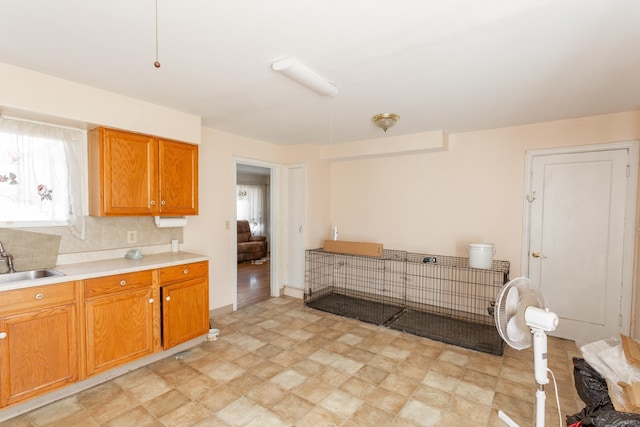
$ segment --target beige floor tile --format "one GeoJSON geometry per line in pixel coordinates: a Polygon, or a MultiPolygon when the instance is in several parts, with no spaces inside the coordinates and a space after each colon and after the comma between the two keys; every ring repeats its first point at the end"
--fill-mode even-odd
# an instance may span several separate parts
{"type": "Polygon", "coordinates": [[[429,406],[420,401],[411,399],[406,404],[399,413],[400,418],[410,421],[417,425],[424,426],[442,426],[442,412],[435,408],[429,406]]]}
{"type": "Polygon", "coordinates": [[[328,386],[322,382],[317,379],[312,377],[307,379],[300,385],[296,387],[291,390],[294,394],[307,400],[315,404],[319,403],[329,395],[335,388],[328,386]]]}
{"type": "Polygon", "coordinates": [[[345,419],[351,416],[363,403],[363,401],[343,391],[337,390],[329,394],[319,405],[335,414],[341,419],[345,419]]]}
{"type": "Polygon", "coordinates": [[[407,400],[406,397],[379,387],[372,391],[366,399],[368,403],[393,415],[397,415],[405,404],[407,400]]]}
{"type": "Polygon", "coordinates": [[[340,386],[340,390],[342,390],[350,394],[355,397],[363,400],[367,398],[376,387],[375,385],[362,379],[355,377],[351,377],[340,386]]]}
{"type": "Polygon", "coordinates": [[[487,389],[465,381],[461,381],[458,385],[454,393],[454,394],[472,402],[476,403],[490,407],[493,401],[494,393],[496,393],[490,389],[492,388],[487,389]]]}
{"type": "Polygon", "coordinates": [[[270,408],[270,410],[285,422],[294,425],[298,424],[298,421],[304,417],[315,405],[308,401],[292,394],[288,394],[281,400],[270,408]]]}
{"type": "Polygon", "coordinates": [[[248,392],[245,396],[264,407],[269,408],[284,398],[287,392],[271,382],[267,381],[259,385],[258,385],[248,392]]]}
{"type": "Polygon", "coordinates": [[[314,407],[296,423],[296,427],[335,427],[341,425],[342,421],[337,415],[326,409],[320,406],[314,407]]]}
{"type": "Polygon", "coordinates": [[[373,384],[378,385],[383,382],[385,378],[389,375],[389,372],[373,366],[367,364],[361,368],[354,374],[355,376],[373,384]]]}
{"type": "Polygon", "coordinates": [[[468,419],[477,425],[485,425],[487,423],[492,409],[490,405],[483,405],[469,400],[462,396],[454,395],[448,412],[457,414],[468,419]]]}
{"type": "Polygon", "coordinates": [[[265,360],[257,365],[249,369],[250,372],[259,377],[265,379],[269,379],[287,369],[269,360],[265,360]]]}
{"type": "MultiPolygon", "coordinates": [[[[507,346],[503,357],[478,352],[307,308],[298,300],[283,296],[214,319],[214,325],[221,329],[221,338],[214,342],[204,342],[191,350],[128,373],[118,378],[3,423],[9,427],[129,426],[156,427],[171,425],[207,427],[244,425],[259,426],[406,427],[432,425],[445,426],[505,426],[496,413],[501,408],[522,426],[533,423],[535,387],[532,350],[515,351],[507,346]]],[[[585,405],[578,399],[573,382],[571,356],[579,354],[573,342],[549,338],[549,362],[558,380],[563,415],[577,413],[585,405]]],[[[549,422],[558,421],[552,385],[547,386],[546,416],[549,422]]]]}
{"type": "Polygon", "coordinates": [[[365,402],[356,411],[349,420],[355,426],[386,426],[390,424],[394,417],[394,416],[365,402]]]}
{"type": "Polygon", "coordinates": [[[418,385],[419,381],[395,374],[389,374],[383,381],[379,386],[391,391],[395,392],[404,396],[408,396],[413,393],[413,392],[418,385]]]}
{"type": "Polygon", "coordinates": [[[104,427],[129,427],[133,426],[140,427],[158,427],[163,425],[142,406],[138,406],[115,417],[103,424],[104,427]]]}
{"type": "Polygon", "coordinates": [[[290,390],[302,384],[306,380],[305,376],[291,369],[289,369],[273,377],[269,380],[273,383],[286,390],[290,390]]]}
{"type": "Polygon", "coordinates": [[[291,425],[282,420],[276,415],[269,411],[264,411],[257,417],[252,420],[246,427],[287,427],[291,425]]]}
{"type": "Polygon", "coordinates": [[[232,403],[216,413],[216,416],[231,426],[240,426],[248,423],[263,413],[265,409],[247,398],[241,397],[232,403]]]}
{"type": "Polygon", "coordinates": [[[165,414],[183,405],[187,404],[190,400],[189,398],[177,390],[173,389],[149,401],[143,403],[143,405],[149,413],[158,418],[162,417],[165,414]]]}
{"type": "Polygon", "coordinates": [[[445,391],[422,384],[420,384],[413,393],[412,398],[420,401],[428,405],[437,409],[444,410],[448,409],[451,403],[452,394],[445,391]]]}
{"type": "Polygon", "coordinates": [[[241,397],[241,396],[226,385],[221,385],[211,390],[213,391],[202,396],[198,402],[211,411],[216,412],[226,407],[241,397]]]}
{"type": "Polygon", "coordinates": [[[459,379],[452,377],[436,371],[431,369],[425,377],[422,382],[422,384],[447,392],[452,392],[456,389],[459,382],[459,379]]]}

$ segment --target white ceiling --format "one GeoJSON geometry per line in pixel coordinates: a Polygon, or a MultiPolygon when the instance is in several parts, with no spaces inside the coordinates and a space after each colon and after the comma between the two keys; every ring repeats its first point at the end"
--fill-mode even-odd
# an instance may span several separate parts
{"type": "Polygon", "coordinates": [[[0,61],[78,82],[201,116],[205,126],[278,144],[345,142],[386,136],[369,121],[374,113],[395,112],[402,118],[386,135],[400,135],[436,130],[458,132],[640,109],[640,0],[376,0],[187,0],[158,0],[160,69],[155,69],[155,1],[3,0],[0,4],[0,61]],[[340,92],[335,98],[322,97],[269,68],[271,63],[289,55],[338,85],[340,92]]]}

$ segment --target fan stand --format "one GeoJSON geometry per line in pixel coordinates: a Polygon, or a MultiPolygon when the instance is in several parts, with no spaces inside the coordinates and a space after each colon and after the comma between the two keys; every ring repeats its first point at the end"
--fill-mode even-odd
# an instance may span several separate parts
{"type": "MultiPolygon", "coordinates": [[[[534,374],[537,385],[536,396],[536,427],[545,427],[545,403],[546,399],[545,386],[549,381],[547,374],[547,336],[545,330],[537,328],[530,328],[533,335],[534,365],[534,374]]],[[[502,411],[498,410],[498,417],[510,427],[518,427],[520,426],[502,411]]]]}

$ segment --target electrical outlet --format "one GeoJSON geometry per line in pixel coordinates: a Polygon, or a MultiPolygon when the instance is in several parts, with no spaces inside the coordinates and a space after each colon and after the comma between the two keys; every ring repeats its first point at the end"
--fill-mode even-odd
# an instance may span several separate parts
{"type": "Polygon", "coordinates": [[[127,231],[127,244],[133,244],[137,243],[137,231],[127,231]]]}

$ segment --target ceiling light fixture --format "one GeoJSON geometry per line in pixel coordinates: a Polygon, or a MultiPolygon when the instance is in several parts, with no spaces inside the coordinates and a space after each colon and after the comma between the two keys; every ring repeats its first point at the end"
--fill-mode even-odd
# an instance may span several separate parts
{"type": "Polygon", "coordinates": [[[272,62],[272,69],[281,72],[288,77],[305,86],[323,96],[335,96],[338,92],[338,88],[331,82],[327,80],[308,68],[288,57],[272,62]]]}
{"type": "Polygon", "coordinates": [[[386,132],[388,128],[394,126],[401,116],[393,113],[383,113],[375,115],[370,119],[375,123],[375,125],[382,129],[386,132]]]}

